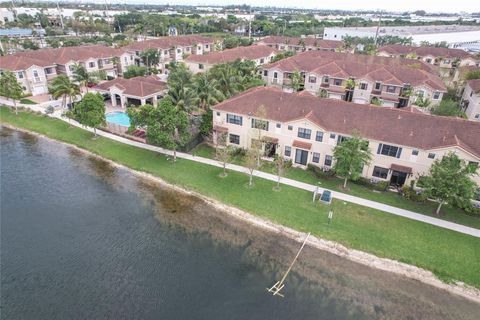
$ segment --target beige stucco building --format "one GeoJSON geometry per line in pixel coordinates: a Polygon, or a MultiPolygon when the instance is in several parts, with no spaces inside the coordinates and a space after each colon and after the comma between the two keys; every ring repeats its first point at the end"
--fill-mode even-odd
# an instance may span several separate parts
{"type": "MultiPolygon", "coordinates": [[[[461,105],[463,110],[467,116],[468,119],[476,121],[480,121],[480,79],[471,80],[467,81],[462,97],[461,105]]],[[[477,138],[480,139],[480,137],[477,138]]]]}
{"type": "MultiPolygon", "coordinates": [[[[375,180],[386,180],[395,185],[402,185],[423,174],[427,173],[434,160],[440,158],[448,152],[454,152],[467,162],[480,163],[480,123],[461,119],[432,116],[405,109],[396,109],[350,103],[338,100],[317,98],[305,93],[287,93],[275,87],[258,87],[250,90],[213,107],[214,141],[219,134],[227,135],[227,144],[250,149],[252,141],[261,140],[265,157],[279,155],[292,160],[293,165],[303,167],[312,164],[328,170],[334,165],[333,149],[340,141],[356,132],[369,141],[369,148],[373,155],[371,163],[363,168],[363,176],[375,180]]],[[[480,178],[477,174],[474,179],[480,187],[480,178]]]]}

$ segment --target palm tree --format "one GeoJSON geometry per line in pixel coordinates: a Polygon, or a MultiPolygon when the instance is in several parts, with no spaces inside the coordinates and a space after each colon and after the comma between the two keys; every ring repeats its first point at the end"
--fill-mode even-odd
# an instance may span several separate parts
{"type": "Polygon", "coordinates": [[[66,108],[67,97],[68,99],[69,97],[72,102],[72,98],[79,94],[80,90],[79,86],[74,83],[65,75],[62,74],[54,78],[49,87],[49,93],[56,99],[62,97],[62,108],[66,108]]]}
{"type": "Polygon", "coordinates": [[[81,86],[85,88],[88,93],[88,84],[93,83],[97,83],[98,81],[98,75],[94,73],[89,73],[83,65],[77,63],[74,66],[73,76],[74,80],[81,86]]]}
{"type": "Polygon", "coordinates": [[[217,89],[219,83],[214,79],[209,79],[208,72],[203,74],[199,74],[195,79],[193,88],[197,96],[198,104],[201,109],[205,110],[209,107],[221,101],[224,97],[221,91],[217,89]]]}
{"type": "Polygon", "coordinates": [[[194,90],[189,87],[185,86],[178,85],[176,86],[171,86],[167,94],[173,104],[183,110],[188,112],[196,102],[198,98],[194,90]]]}
{"type": "Polygon", "coordinates": [[[292,74],[290,81],[289,87],[295,91],[295,92],[300,90],[304,82],[304,80],[300,72],[296,71],[292,74]]]}
{"type": "Polygon", "coordinates": [[[212,77],[218,81],[218,88],[226,98],[228,98],[243,90],[244,88],[244,83],[243,79],[230,64],[221,64],[223,65],[218,65],[212,68],[211,78],[212,77]]]}

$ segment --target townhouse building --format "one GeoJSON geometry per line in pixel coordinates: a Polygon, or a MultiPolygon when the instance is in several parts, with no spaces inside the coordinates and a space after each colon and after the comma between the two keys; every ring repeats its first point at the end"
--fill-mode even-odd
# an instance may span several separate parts
{"type": "MultiPolygon", "coordinates": [[[[470,120],[480,121],[480,79],[475,79],[473,80],[468,80],[465,87],[462,97],[461,104],[462,109],[470,120]]],[[[478,138],[480,141],[480,135],[478,138]]]]}
{"type": "Polygon", "coordinates": [[[165,65],[173,61],[182,61],[187,56],[191,54],[195,54],[199,55],[213,51],[215,46],[215,41],[211,38],[195,35],[189,35],[185,36],[181,36],[163,37],[155,39],[151,39],[143,41],[139,41],[129,45],[124,48],[126,51],[135,56],[136,62],[139,66],[141,64],[141,60],[140,56],[141,52],[147,49],[154,49],[158,50],[160,61],[158,67],[163,70],[165,69],[165,65]]]}
{"type": "Polygon", "coordinates": [[[331,51],[335,51],[339,49],[343,46],[343,42],[335,40],[325,40],[320,38],[306,37],[296,37],[274,36],[268,36],[263,38],[258,41],[258,44],[262,44],[282,51],[286,51],[301,52],[315,50],[331,51]]]}
{"type": "Polygon", "coordinates": [[[437,105],[442,99],[443,95],[447,90],[445,85],[430,65],[418,60],[389,58],[345,53],[321,51],[308,51],[261,67],[262,79],[269,85],[277,86],[288,89],[294,72],[299,72],[303,79],[302,89],[314,95],[365,104],[372,103],[392,107],[405,107],[414,103],[419,96],[429,99],[432,105],[437,105]]]}
{"type": "Polygon", "coordinates": [[[117,49],[100,45],[93,45],[91,46],[65,47],[53,49],[44,49],[32,51],[26,51],[0,57],[0,71],[4,70],[8,70],[15,73],[25,92],[34,95],[44,94],[48,92],[48,82],[58,75],[63,73],[73,79],[75,64],[81,64],[90,72],[101,71],[105,71],[108,77],[115,78],[125,70],[130,65],[134,65],[134,56],[121,49],[117,49]]]}
{"type": "Polygon", "coordinates": [[[459,49],[439,47],[423,46],[419,47],[396,44],[381,46],[378,50],[378,55],[380,56],[401,58],[402,57],[409,57],[421,60],[427,63],[443,68],[449,68],[469,66],[473,66],[478,64],[478,62],[473,55],[463,50],[459,49]]]}
{"type": "MultiPolygon", "coordinates": [[[[254,144],[261,147],[264,157],[281,156],[292,161],[293,165],[305,168],[310,164],[329,170],[334,164],[333,151],[336,145],[353,134],[358,133],[369,142],[368,146],[373,156],[370,164],[363,168],[363,177],[376,181],[388,181],[393,185],[400,186],[421,175],[427,173],[434,160],[440,158],[448,152],[454,152],[467,162],[474,164],[480,163],[480,123],[463,119],[428,115],[405,109],[384,108],[379,106],[350,103],[333,99],[321,99],[304,92],[289,93],[274,87],[256,87],[212,107],[213,113],[214,143],[219,135],[226,135],[228,145],[249,149],[254,144]]],[[[473,179],[480,187],[480,178],[477,174],[473,179]]]]}
{"type": "Polygon", "coordinates": [[[256,66],[259,66],[270,63],[277,53],[277,49],[262,45],[250,45],[252,46],[239,47],[216,52],[212,52],[201,55],[196,54],[188,56],[185,60],[186,64],[193,73],[205,72],[215,65],[229,62],[249,60],[254,62],[256,66]]]}

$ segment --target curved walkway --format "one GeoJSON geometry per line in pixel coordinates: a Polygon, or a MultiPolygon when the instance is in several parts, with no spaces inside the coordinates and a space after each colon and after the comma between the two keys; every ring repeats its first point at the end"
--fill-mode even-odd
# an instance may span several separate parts
{"type": "MultiPolygon", "coordinates": [[[[364,206],[407,218],[419,221],[472,236],[480,238],[480,230],[444,220],[428,216],[411,211],[388,205],[358,197],[335,191],[331,191],[334,198],[364,206]]],[[[151,151],[173,156],[173,151],[159,147],[145,144],[124,138],[98,129],[96,134],[104,137],[126,144],[151,151]]],[[[218,161],[206,158],[200,157],[185,153],[178,152],[176,157],[218,167],[224,167],[218,161]]],[[[287,185],[312,192],[317,188],[317,186],[286,178],[281,178],[281,183],[287,185]]],[[[255,170],[253,174],[254,176],[277,182],[277,176],[264,172],[255,170]]],[[[248,174],[248,169],[242,166],[231,164],[227,164],[227,169],[243,173],[248,174]]],[[[93,133],[93,129],[87,128],[72,120],[69,123],[93,133]]],[[[64,121],[69,121],[56,112],[53,116],[64,121]]],[[[318,187],[318,191],[322,192],[327,189],[318,187]]]]}

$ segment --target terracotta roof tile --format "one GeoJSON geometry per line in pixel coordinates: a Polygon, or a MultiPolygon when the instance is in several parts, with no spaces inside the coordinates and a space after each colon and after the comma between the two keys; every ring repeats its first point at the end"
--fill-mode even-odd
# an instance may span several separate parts
{"type": "Polygon", "coordinates": [[[473,80],[468,80],[467,83],[470,88],[476,93],[480,93],[480,79],[475,79],[473,80]]]}
{"type": "Polygon", "coordinates": [[[322,99],[310,95],[284,92],[280,89],[272,87],[257,87],[216,105],[211,109],[246,115],[255,113],[259,106],[264,106],[267,113],[267,118],[273,121],[286,122],[307,118],[326,130],[337,133],[349,135],[356,131],[366,138],[393,144],[408,146],[426,150],[451,146],[458,146],[480,158],[480,123],[463,119],[448,117],[434,116],[405,110],[369,105],[358,104],[332,99],[322,99]]]}
{"type": "Polygon", "coordinates": [[[426,46],[417,47],[413,46],[409,46],[397,44],[391,44],[393,45],[388,45],[378,48],[378,53],[383,51],[393,55],[406,55],[410,53],[414,53],[418,56],[427,56],[451,58],[473,58],[473,56],[464,50],[458,49],[438,47],[426,46]]]}
{"type": "Polygon", "coordinates": [[[164,91],[167,87],[165,82],[156,79],[152,76],[148,77],[136,77],[128,79],[121,78],[117,78],[113,80],[104,82],[94,87],[100,90],[107,91],[112,87],[115,86],[123,90],[125,94],[140,97],[145,97],[157,93],[164,91]]]}
{"type": "Polygon", "coordinates": [[[304,141],[294,140],[292,146],[298,148],[304,149],[306,150],[310,150],[312,145],[311,143],[305,142],[304,141]]]}
{"type": "Polygon", "coordinates": [[[400,86],[404,84],[409,84],[413,86],[427,85],[434,90],[442,91],[446,91],[446,87],[442,81],[434,72],[431,66],[419,60],[381,57],[355,54],[324,51],[308,51],[296,55],[270,64],[263,67],[265,69],[274,69],[281,70],[285,72],[292,72],[297,71],[315,73],[321,76],[326,74],[332,77],[345,78],[343,79],[352,77],[358,80],[382,81],[387,84],[396,85],[400,86]]]}
{"type": "Polygon", "coordinates": [[[240,47],[229,49],[223,50],[225,51],[212,52],[202,55],[192,55],[188,56],[185,60],[189,62],[201,63],[210,64],[217,64],[229,62],[232,62],[238,59],[243,60],[253,60],[262,58],[267,57],[277,52],[278,51],[267,46],[261,45],[251,45],[253,46],[240,47]]]}

